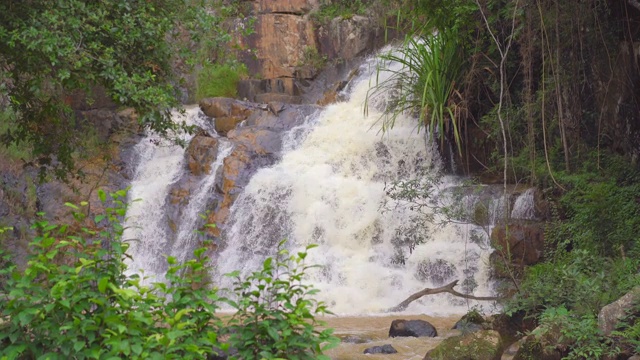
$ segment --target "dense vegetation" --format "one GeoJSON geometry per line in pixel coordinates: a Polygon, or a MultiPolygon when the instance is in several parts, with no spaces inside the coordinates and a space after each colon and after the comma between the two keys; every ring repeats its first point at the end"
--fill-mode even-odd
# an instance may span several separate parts
{"type": "Polygon", "coordinates": [[[0,359],[199,359],[225,354],[246,359],[328,359],[322,352],[338,343],[338,339],[331,336],[332,330],[318,330],[321,323],[314,318],[327,312],[324,304],[313,300],[312,295],[317,291],[302,283],[302,278],[309,267],[303,262],[311,245],[304,251],[291,256],[284,248],[284,241],[280,244],[277,256],[266,260],[262,269],[245,278],[230,273],[235,279],[232,298],[224,298],[209,281],[210,262],[206,254],[206,248],[197,249],[192,260],[180,265],[171,256],[167,260],[170,266],[164,282],[144,286],[139,274],[126,274],[126,243],[122,237],[126,192],[120,191],[108,197],[103,191],[98,194],[102,202],[112,204],[103,214],[87,217],[87,205],[64,204],[72,210],[75,221],[69,224],[53,224],[43,219],[35,223],[36,236],[32,243],[32,254],[25,268],[20,270],[10,263],[10,257],[1,256],[3,265],[0,275],[0,359]],[[229,319],[221,319],[216,312],[223,303],[238,311],[229,319]]]}
{"type": "MultiPolygon", "coordinates": [[[[408,34],[402,51],[382,56],[382,64],[397,60],[412,70],[377,86],[371,92],[399,89],[399,98],[385,120],[385,130],[393,127],[394,116],[403,111],[415,111],[424,127],[444,145],[449,141],[463,171],[505,183],[525,183],[538,187],[552,206],[546,229],[546,250],[543,262],[511,275],[513,296],[505,304],[506,313],[522,312],[540,322],[539,332],[560,328],[571,358],[597,358],[622,352],[640,352],[640,323],[633,314],[607,339],[597,332],[596,315],[601,308],[640,284],[640,171],[637,166],[640,104],[636,84],[640,76],[635,56],[640,20],[638,1],[589,0],[576,2],[545,0],[327,0],[315,15],[319,21],[365,14],[369,6],[384,6],[398,31],[408,34]]],[[[227,300],[207,285],[205,250],[198,250],[194,260],[180,265],[170,258],[169,284],[142,285],[137,277],[125,276],[124,249],[118,222],[124,211],[120,206],[92,219],[76,211],[78,223],[59,226],[37,221],[32,257],[26,269],[18,270],[3,257],[0,277],[3,324],[0,333],[4,356],[68,358],[71,352],[80,358],[119,356],[145,358],[199,357],[232,346],[245,358],[298,354],[300,359],[320,355],[323,341],[332,340],[327,332],[319,332],[306,321],[325,309],[308,298],[314,291],[298,282],[307,267],[297,268],[305,253],[291,257],[280,248],[282,258],[265,261],[263,270],[237,282],[236,293],[249,292],[254,296],[242,301],[227,300]],[[239,309],[238,315],[225,324],[214,313],[221,301],[239,309]],[[230,335],[227,344],[219,340],[221,334],[230,335]],[[267,280],[286,273],[280,281],[267,280]]],[[[169,120],[169,109],[179,105],[182,70],[196,73],[195,97],[235,95],[235,84],[245,69],[220,49],[230,38],[225,20],[243,11],[236,2],[164,0],[142,1],[111,0],[27,1],[0,1],[0,139],[10,153],[45,171],[55,169],[60,177],[70,173],[78,156],[85,155],[91,127],[71,109],[79,93],[90,103],[99,99],[99,88],[114,105],[135,107],[140,126],[168,134],[176,127],[169,120]]]]}
{"type": "Polygon", "coordinates": [[[485,178],[507,183],[527,183],[540,189],[552,207],[546,224],[544,261],[528,268],[524,273],[510,272],[513,296],[504,304],[506,313],[523,312],[541,323],[536,333],[543,340],[547,331],[553,339],[541,346],[563,344],[566,356],[571,359],[594,358],[639,352],[637,306],[613,336],[605,338],[598,330],[596,317],[600,309],[640,285],[640,202],[640,171],[637,166],[637,126],[639,118],[636,80],[639,74],[632,44],[637,39],[639,15],[634,1],[598,1],[566,2],[542,0],[501,1],[493,0],[422,1],[397,1],[401,23],[409,33],[401,52],[382,56],[383,68],[389,59],[398,61],[410,70],[409,74],[399,72],[388,81],[380,83],[372,92],[393,88],[401,90],[396,106],[388,109],[385,126],[392,127],[395,116],[402,111],[418,111],[421,126],[427,127],[442,143],[453,142],[458,162],[466,173],[480,174],[485,178]]]}
{"type": "Polygon", "coordinates": [[[77,103],[84,101],[86,108],[96,101],[108,101],[115,106],[133,107],[137,111],[139,125],[166,134],[177,127],[170,119],[170,110],[180,106],[181,87],[186,86],[181,76],[193,72],[193,65],[214,62],[222,64],[228,60],[220,49],[231,38],[223,21],[231,15],[238,15],[239,7],[218,0],[96,1],[79,0],[63,1],[19,1],[9,0],[0,2],[0,93],[1,115],[4,119],[0,139],[5,146],[21,145],[32,154],[33,164],[44,172],[53,169],[59,177],[67,175],[86,146],[86,134],[93,129],[75,110],[82,107],[77,103]]]}

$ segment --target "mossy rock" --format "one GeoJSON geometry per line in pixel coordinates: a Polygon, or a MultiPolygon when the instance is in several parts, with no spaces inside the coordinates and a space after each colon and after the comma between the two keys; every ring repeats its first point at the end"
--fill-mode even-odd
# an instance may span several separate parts
{"type": "Polygon", "coordinates": [[[464,335],[451,337],[446,339],[435,348],[427,353],[424,360],[499,360],[501,356],[501,345],[500,336],[497,331],[489,330],[482,330],[476,332],[464,335]]]}

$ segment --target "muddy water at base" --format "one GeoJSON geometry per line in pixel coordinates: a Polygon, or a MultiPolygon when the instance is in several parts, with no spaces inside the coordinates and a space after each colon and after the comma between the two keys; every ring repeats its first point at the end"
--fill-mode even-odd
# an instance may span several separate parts
{"type": "Polygon", "coordinates": [[[421,360],[429,350],[433,348],[445,338],[459,334],[458,330],[451,330],[456,321],[460,319],[460,315],[448,317],[432,317],[424,315],[400,315],[368,316],[328,316],[323,319],[328,326],[335,329],[334,334],[344,340],[351,341],[365,341],[361,343],[342,342],[338,347],[327,352],[330,357],[335,360],[356,360],[363,359],[372,360],[372,355],[362,354],[366,348],[391,344],[399,353],[384,356],[384,360],[421,360]],[[434,338],[423,337],[419,338],[408,337],[404,338],[389,338],[388,334],[391,322],[396,319],[419,319],[428,321],[437,329],[438,337],[434,338]]]}

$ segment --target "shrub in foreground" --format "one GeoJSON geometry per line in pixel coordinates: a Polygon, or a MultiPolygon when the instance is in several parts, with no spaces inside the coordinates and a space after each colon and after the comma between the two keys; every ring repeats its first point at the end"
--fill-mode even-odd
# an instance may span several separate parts
{"type": "MultiPolygon", "coordinates": [[[[259,288],[263,296],[291,291],[295,314],[282,307],[254,307],[244,301],[234,302],[220,297],[216,289],[208,284],[208,259],[204,248],[196,250],[192,259],[180,265],[170,256],[166,282],[145,286],[138,275],[125,275],[125,261],[128,244],[121,239],[123,229],[120,224],[126,213],[126,190],[111,194],[112,207],[106,208],[104,214],[89,218],[83,212],[86,202],[79,207],[68,203],[76,220],[73,224],[56,225],[40,218],[34,225],[37,234],[32,243],[32,254],[23,272],[12,266],[0,271],[6,282],[0,295],[0,359],[204,359],[218,349],[226,351],[230,345],[238,349],[245,359],[285,357],[281,349],[298,349],[289,358],[294,359],[305,353],[322,355],[321,341],[333,341],[329,331],[316,331],[313,314],[322,312],[324,305],[308,299],[314,292],[300,281],[307,267],[298,267],[305,253],[286,259],[266,260],[277,269],[289,269],[292,277],[280,278],[266,268],[252,276],[274,276],[271,283],[259,288]],[[254,319],[273,318],[281,321],[266,331],[270,338],[260,337],[260,343],[243,342],[233,335],[229,342],[221,342],[217,335],[228,330],[215,313],[222,301],[240,305],[238,318],[242,319],[255,311],[261,311],[254,319]],[[308,308],[313,305],[317,306],[314,313],[308,308]],[[251,357],[243,354],[260,354],[251,357]]],[[[101,191],[98,196],[104,204],[107,200],[107,195],[101,191]]],[[[245,281],[240,279],[244,285],[253,281],[251,277],[245,281]]],[[[264,303],[262,299],[251,297],[253,301],[264,303]]],[[[236,322],[231,329],[242,323],[236,322]]]]}

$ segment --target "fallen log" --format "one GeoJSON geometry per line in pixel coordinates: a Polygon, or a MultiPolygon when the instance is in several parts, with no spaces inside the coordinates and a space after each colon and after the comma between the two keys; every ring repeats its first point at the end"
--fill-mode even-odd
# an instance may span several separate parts
{"type": "Polygon", "coordinates": [[[402,311],[406,309],[410,303],[422,297],[427,295],[431,295],[441,293],[449,293],[455,296],[464,298],[468,299],[486,301],[494,301],[504,299],[501,297],[479,297],[467,294],[460,293],[453,289],[457,285],[458,279],[448,284],[438,288],[426,288],[420,291],[413,294],[396,306],[391,308],[386,311],[389,312],[397,312],[402,311]]]}

